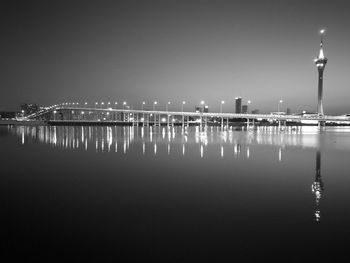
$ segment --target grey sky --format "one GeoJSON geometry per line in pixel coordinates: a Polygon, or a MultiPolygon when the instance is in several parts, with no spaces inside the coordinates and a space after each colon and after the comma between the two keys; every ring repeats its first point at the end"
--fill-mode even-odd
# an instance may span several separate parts
{"type": "Polygon", "coordinates": [[[295,111],[303,109],[316,110],[317,100],[317,71],[313,61],[318,52],[319,44],[318,30],[325,25],[327,29],[324,50],[329,60],[324,73],[324,108],[326,114],[350,113],[348,76],[350,72],[350,39],[349,35],[350,21],[350,5],[345,1],[124,1],[29,1],[22,3],[18,1],[9,1],[1,4],[0,27],[2,38],[0,45],[0,110],[16,109],[21,102],[34,102],[44,105],[73,101],[94,103],[104,101],[126,101],[138,109],[143,99],[150,105],[155,100],[159,101],[159,108],[165,108],[166,101],[171,100],[173,110],[179,110],[181,101],[187,101],[187,109],[191,111],[200,100],[205,100],[213,112],[219,110],[220,100],[226,100],[224,111],[234,111],[234,97],[242,95],[244,102],[251,99],[253,107],[265,112],[277,110],[277,103],[280,98],[284,99],[283,108],[288,107],[295,111]]]}

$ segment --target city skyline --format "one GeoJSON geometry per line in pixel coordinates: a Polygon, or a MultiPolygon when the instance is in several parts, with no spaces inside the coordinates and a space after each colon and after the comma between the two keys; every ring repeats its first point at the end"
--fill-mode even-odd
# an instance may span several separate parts
{"type": "Polygon", "coordinates": [[[244,104],[251,99],[250,110],[258,109],[264,112],[276,111],[280,100],[283,99],[283,110],[290,108],[294,111],[306,110],[317,112],[317,73],[313,61],[319,50],[318,30],[324,27],[328,30],[324,42],[324,52],[330,60],[324,75],[324,114],[341,114],[350,112],[347,74],[349,69],[350,54],[346,51],[350,41],[347,31],[350,26],[350,19],[347,15],[350,5],[345,1],[328,2],[324,1],[233,1],[175,1],[126,2],[118,3],[109,1],[99,2],[74,1],[71,5],[66,2],[48,3],[37,1],[33,3],[7,3],[1,11],[1,28],[4,38],[1,44],[1,89],[0,110],[17,110],[22,102],[33,102],[42,105],[58,104],[64,102],[125,101],[137,108],[142,101],[147,101],[150,106],[153,101],[158,101],[160,106],[165,108],[167,102],[172,101],[170,108],[180,110],[182,100],[186,102],[186,108],[191,110],[203,100],[209,105],[211,110],[219,113],[220,101],[225,100],[223,112],[234,112],[235,97],[241,96],[244,104]]]}

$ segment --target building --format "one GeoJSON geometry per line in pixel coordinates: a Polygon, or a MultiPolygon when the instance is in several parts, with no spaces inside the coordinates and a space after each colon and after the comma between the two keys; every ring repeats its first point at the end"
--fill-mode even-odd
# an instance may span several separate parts
{"type": "Polygon", "coordinates": [[[240,97],[236,97],[235,100],[235,112],[238,113],[242,113],[242,98],[240,97]]]}
{"type": "Polygon", "coordinates": [[[205,107],[199,106],[195,106],[195,112],[199,113],[201,112],[204,113],[202,112],[207,113],[209,112],[209,108],[208,105],[203,106],[205,107]]]}
{"type": "Polygon", "coordinates": [[[323,36],[325,32],[326,31],[322,29],[320,32],[321,39],[320,44],[320,48],[318,57],[314,60],[315,63],[318,70],[318,101],[317,110],[318,116],[322,116],[324,115],[323,106],[323,100],[322,102],[323,96],[323,72],[328,60],[327,59],[324,54],[323,47],[323,36]]]}
{"type": "Polygon", "coordinates": [[[30,114],[32,114],[38,111],[39,111],[40,107],[36,104],[28,103],[25,103],[21,104],[21,110],[24,114],[26,116],[30,114]]]}
{"type": "Polygon", "coordinates": [[[242,108],[242,113],[247,114],[248,112],[248,105],[243,105],[242,108]]]}
{"type": "Polygon", "coordinates": [[[0,114],[0,119],[12,119],[16,117],[16,115],[17,117],[19,113],[17,112],[5,111],[1,111],[0,114]]]}
{"type": "Polygon", "coordinates": [[[287,115],[291,115],[291,109],[289,108],[287,108],[286,113],[287,115]]]}
{"type": "Polygon", "coordinates": [[[253,110],[252,109],[252,114],[259,114],[259,110],[257,109],[253,110]]]}

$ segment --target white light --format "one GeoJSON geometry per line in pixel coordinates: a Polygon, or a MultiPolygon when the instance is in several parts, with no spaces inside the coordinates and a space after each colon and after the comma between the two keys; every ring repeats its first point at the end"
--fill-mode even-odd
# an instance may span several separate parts
{"type": "Polygon", "coordinates": [[[155,101],[154,104],[157,105],[157,103],[159,102],[155,101]]]}
{"type": "Polygon", "coordinates": [[[123,104],[124,105],[126,105],[128,103],[124,101],[123,104]]]}
{"type": "Polygon", "coordinates": [[[169,104],[171,104],[170,100],[168,103],[169,104]]]}
{"type": "Polygon", "coordinates": [[[115,106],[116,105],[119,103],[115,102],[115,106]]]}
{"type": "Polygon", "coordinates": [[[283,103],[283,100],[280,100],[279,103],[283,103]]]}
{"type": "Polygon", "coordinates": [[[248,104],[252,103],[250,102],[252,101],[248,100],[248,104]]]}
{"type": "Polygon", "coordinates": [[[85,102],[85,105],[87,105],[87,102],[85,102]]]}
{"type": "Polygon", "coordinates": [[[324,34],[325,33],[325,29],[321,29],[320,32],[320,34],[324,34]]]}
{"type": "Polygon", "coordinates": [[[81,114],[84,114],[84,111],[82,111],[81,114]]]}
{"type": "Polygon", "coordinates": [[[162,122],[166,122],[166,118],[162,118],[161,120],[162,122]]]}
{"type": "Polygon", "coordinates": [[[221,104],[225,104],[225,101],[221,101],[221,104]]]}
{"type": "Polygon", "coordinates": [[[144,106],[146,104],[144,100],[142,103],[144,106]]]}
{"type": "Polygon", "coordinates": [[[203,106],[205,102],[203,101],[200,102],[203,106]]]}
{"type": "Polygon", "coordinates": [[[182,104],[186,104],[185,100],[184,102],[183,100],[182,104]]]}

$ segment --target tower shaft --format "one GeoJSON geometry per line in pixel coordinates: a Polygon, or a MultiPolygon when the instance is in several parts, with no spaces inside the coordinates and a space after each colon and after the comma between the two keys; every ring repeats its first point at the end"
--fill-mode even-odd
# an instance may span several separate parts
{"type": "Polygon", "coordinates": [[[325,57],[323,49],[323,35],[325,31],[323,30],[320,31],[321,35],[321,38],[319,54],[318,55],[314,61],[318,70],[318,99],[317,112],[318,116],[322,117],[324,116],[323,103],[323,75],[324,69],[327,63],[328,59],[325,57]]]}
{"type": "Polygon", "coordinates": [[[319,116],[323,116],[324,115],[323,106],[323,100],[322,102],[323,96],[323,69],[325,68],[319,68],[318,71],[318,101],[317,112],[319,116]]]}

